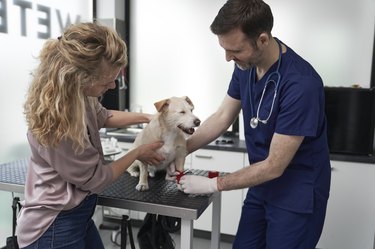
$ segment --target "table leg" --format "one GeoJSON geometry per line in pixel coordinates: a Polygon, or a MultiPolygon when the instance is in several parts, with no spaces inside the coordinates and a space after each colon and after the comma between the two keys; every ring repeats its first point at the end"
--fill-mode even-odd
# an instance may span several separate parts
{"type": "Polygon", "coordinates": [[[181,219],[181,247],[179,248],[184,249],[192,249],[193,235],[193,222],[194,221],[190,220],[181,219]]]}
{"type": "Polygon", "coordinates": [[[211,249],[220,249],[220,236],[221,210],[221,192],[219,192],[214,194],[214,196],[212,204],[212,218],[211,245],[211,249]]]}

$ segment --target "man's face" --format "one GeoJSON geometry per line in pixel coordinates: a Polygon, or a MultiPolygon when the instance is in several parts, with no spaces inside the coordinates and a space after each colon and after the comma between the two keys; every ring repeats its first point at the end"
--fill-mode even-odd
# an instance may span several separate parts
{"type": "Polygon", "coordinates": [[[229,61],[233,60],[237,65],[240,69],[245,70],[257,65],[260,60],[262,55],[262,51],[255,47],[249,39],[245,35],[241,30],[236,29],[226,34],[218,36],[220,46],[225,50],[226,56],[226,60],[229,61]]]}

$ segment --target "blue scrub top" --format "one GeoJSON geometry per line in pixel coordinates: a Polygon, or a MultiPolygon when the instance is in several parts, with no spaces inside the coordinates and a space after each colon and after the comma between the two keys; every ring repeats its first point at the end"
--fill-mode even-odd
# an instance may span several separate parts
{"type": "MultiPolygon", "coordinates": [[[[272,113],[266,125],[260,122],[254,130],[250,126],[250,119],[256,116],[259,103],[268,75],[277,70],[277,61],[260,80],[256,82],[255,69],[241,70],[236,66],[227,92],[229,96],[241,101],[245,133],[245,137],[250,164],[264,160],[268,155],[271,140],[275,132],[280,134],[305,137],[299,149],[288,167],[280,177],[249,189],[257,196],[267,201],[271,204],[292,211],[310,214],[313,210],[315,197],[328,199],[330,186],[331,171],[326,131],[326,124],[323,81],[310,64],[288,47],[286,53],[282,54],[280,70],[281,78],[272,113]]],[[[275,84],[268,83],[259,112],[260,119],[265,120],[270,113],[275,84]]],[[[271,78],[276,81],[276,77],[271,78]]]]}

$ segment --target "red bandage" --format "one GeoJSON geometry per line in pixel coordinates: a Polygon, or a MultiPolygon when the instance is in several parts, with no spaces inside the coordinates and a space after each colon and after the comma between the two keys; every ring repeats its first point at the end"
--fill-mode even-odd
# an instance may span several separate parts
{"type": "Polygon", "coordinates": [[[209,171],[208,174],[208,178],[214,178],[219,176],[219,172],[217,171],[209,171]]]}
{"type": "Polygon", "coordinates": [[[182,172],[177,170],[177,172],[180,174],[176,175],[176,180],[178,185],[179,183],[179,182],[182,176],[184,176],[184,172],[182,170],[182,172]]]}

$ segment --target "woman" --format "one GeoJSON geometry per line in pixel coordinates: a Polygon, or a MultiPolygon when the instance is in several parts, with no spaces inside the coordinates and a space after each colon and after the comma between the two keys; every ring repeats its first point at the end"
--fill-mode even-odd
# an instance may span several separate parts
{"type": "Polygon", "coordinates": [[[145,114],[106,110],[97,100],[104,92],[115,87],[115,81],[120,71],[127,63],[126,46],[117,33],[109,28],[93,23],[82,23],[70,26],[58,39],[47,41],[41,51],[39,64],[30,87],[25,105],[26,120],[29,128],[27,135],[32,152],[25,187],[25,200],[18,220],[17,233],[20,248],[104,248],[103,244],[95,225],[91,218],[96,206],[97,194],[123,174],[133,161],[137,159],[155,165],[159,164],[163,158],[154,151],[163,146],[160,142],[139,146],[118,160],[106,165],[104,162],[99,133],[101,127],[116,127],[149,122],[151,115],[145,114]]]}

